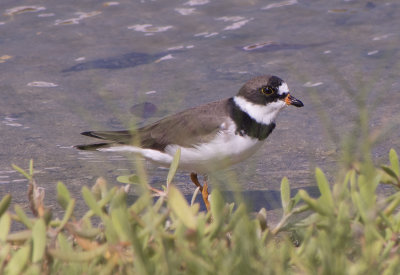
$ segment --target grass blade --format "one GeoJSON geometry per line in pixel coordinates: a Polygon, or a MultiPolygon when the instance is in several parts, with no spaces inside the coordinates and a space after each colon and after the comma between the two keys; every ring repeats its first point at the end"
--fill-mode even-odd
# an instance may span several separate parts
{"type": "Polygon", "coordinates": [[[170,183],[171,183],[179,165],[180,160],[181,150],[182,149],[178,148],[174,156],[173,160],[171,164],[167,178],[167,187],[168,187],[170,183]]]}

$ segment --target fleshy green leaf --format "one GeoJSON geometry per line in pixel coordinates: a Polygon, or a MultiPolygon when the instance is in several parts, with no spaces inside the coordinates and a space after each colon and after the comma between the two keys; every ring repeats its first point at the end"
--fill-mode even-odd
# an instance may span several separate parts
{"type": "Polygon", "coordinates": [[[30,253],[30,246],[26,245],[25,245],[16,252],[11,259],[7,265],[5,269],[5,274],[20,274],[24,269],[26,264],[27,264],[30,253]]]}
{"type": "Polygon", "coordinates": [[[57,185],[57,200],[58,202],[64,210],[66,209],[69,203],[70,199],[71,199],[69,190],[66,187],[62,182],[58,182],[57,185]]]}
{"type": "Polygon", "coordinates": [[[10,194],[6,194],[2,199],[0,202],[0,218],[3,214],[8,208],[10,204],[11,200],[11,196],[10,194]]]}
{"type": "Polygon", "coordinates": [[[267,210],[264,208],[263,208],[257,213],[256,218],[258,220],[261,230],[263,231],[268,228],[267,215],[267,210]]]}
{"type": "Polygon", "coordinates": [[[53,257],[64,261],[80,262],[84,262],[89,261],[97,257],[104,255],[108,248],[108,244],[104,244],[94,249],[86,251],[81,252],[75,251],[67,251],[59,249],[50,249],[49,252],[53,257]]]}
{"type": "Polygon", "coordinates": [[[43,219],[38,219],[40,220],[37,220],[32,229],[33,248],[32,255],[32,262],[35,263],[41,260],[42,260],[45,251],[46,245],[46,227],[45,223],[43,219]]]}
{"type": "Polygon", "coordinates": [[[316,172],[315,173],[316,179],[321,196],[320,198],[325,206],[332,210],[334,206],[333,198],[331,193],[330,186],[324,174],[320,168],[316,168],[316,172]]]}
{"type": "Polygon", "coordinates": [[[29,164],[29,173],[30,177],[32,177],[34,172],[33,167],[33,159],[30,159],[29,164]]]}
{"type": "Polygon", "coordinates": [[[368,220],[367,219],[367,209],[361,198],[361,197],[360,193],[356,192],[352,194],[352,199],[355,206],[357,207],[358,211],[359,214],[364,221],[368,220]]]}
{"type": "Polygon", "coordinates": [[[59,245],[60,250],[65,251],[72,251],[72,247],[68,240],[63,233],[59,233],[57,237],[58,247],[59,245]]]}
{"type": "Polygon", "coordinates": [[[293,203],[292,207],[296,206],[299,202],[301,199],[301,198],[297,192],[296,194],[293,198],[293,203]]]}
{"type": "Polygon", "coordinates": [[[86,203],[90,208],[96,215],[101,216],[103,213],[101,209],[93,195],[90,191],[86,186],[83,186],[82,189],[82,196],[86,203]]]}
{"type": "Polygon", "coordinates": [[[319,203],[318,202],[316,199],[311,198],[307,192],[304,190],[302,189],[298,191],[298,193],[302,200],[313,210],[318,213],[322,215],[326,215],[329,214],[329,210],[328,212],[325,206],[324,208],[324,205],[319,203]]]}
{"type": "Polygon", "coordinates": [[[187,202],[181,193],[175,186],[171,185],[169,186],[168,195],[168,203],[175,214],[182,222],[185,226],[191,229],[195,229],[197,223],[196,218],[192,212],[187,202]]]}
{"type": "Polygon", "coordinates": [[[20,220],[27,228],[31,229],[33,225],[31,220],[28,217],[21,207],[19,205],[15,205],[14,208],[16,214],[20,220]]]}
{"type": "Polygon", "coordinates": [[[173,160],[171,164],[167,178],[167,187],[168,187],[170,183],[171,183],[179,165],[180,160],[181,150],[182,149],[178,148],[174,156],[173,160]]]}
{"type": "Polygon", "coordinates": [[[125,242],[126,241],[130,241],[130,235],[132,231],[132,229],[129,224],[129,218],[127,214],[126,208],[122,208],[120,207],[111,211],[111,218],[113,226],[113,228],[116,232],[120,240],[121,241],[125,242]]]}
{"type": "Polygon", "coordinates": [[[400,192],[399,192],[395,194],[396,196],[386,207],[383,212],[384,212],[385,215],[391,215],[396,208],[400,205],[400,192]]]}
{"type": "Polygon", "coordinates": [[[399,179],[395,171],[391,169],[393,168],[386,166],[382,165],[384,166],[381,166],[382,170],[384,170],[385,174],[386,173],[391,177],[396,180],[397,183],[399,181],[399,179]]]}
{"type": "Polygon", "coordinates": [[[4,262],[8,261],[8,255],[10,255],[11,247],[11,245],[6,243],[7,244],[2,244],[2,246],[0,250],[0,266],[4,267],[4,262]]]}
{"type": "Polygon", "coordinates": [[[78,236],[87,239],[92,239],[98,236],[102,231],[100,228],[84,228],[74,227],[70,230],[72,231],[78,236]]]}
{"type": "Polygon", "coordinates": [[[366,210],[370,209],[374,209],[376,205],[376,193],[375,193],[377,185],[374,180],[374,178],[369,178],[364,175],[361,174],[358,178],[358,184],[360,197],[362,200],[364,207],[368,207],[367,208],[366,210]]]}
{"type": "Polygon", "coordinates": [[[12,164],[13,169],[17,171],[21,174],[26,178],[29,180],[33,179],[32,178],[27,172],[18,166],[14,164],[12,164]]]}
{"type": "Polygon", "coordinates": [[[291,209],[289,209],[290,199],[290,186],[287,177],[284,177],[281,182],[281,201],[283,210],[285,215],[290,212],[291,209]]]}
{"type": "Polygon", "coordinates": [[[126,184],[138,184],[139,182],[139,178],[136,174],[132,174],[130,175],[126,175],[118,176],[117,179],[118,182],[126,184]]]}
{"type": "Polygon", "coordinates": [[[31,264],[30,266],[29,264],[26,270],[23,274],[26,275],[36,275],[43,274],[43,272],[41,270],[40,264],[31,264]]]}
{"type": "Polygon", "coordinates": [[[400,170],[399,159],[397,154],[395,150],[393,149],[391,149],[389,153],[389,157],[392,168],[395,173],[396,173],[397,177],[400,177],[400,170]]]}
{"type": "Polygon", "coordinates": [[[24,242],[32,236],[32,231],[30,230],[24,230],[22,231],[18,231],[14,233],[10,233],[7,237],[7,241],[12,242],[24,242]]]}
{"type": "Polygon", "coordinates": [[[111,220],[110,216],[106,215],[103,215],[102,219],[105,228],[104,233],[108,243],[111,244],[115,244],[119,242],[120,241],[120,237],[118,234],[118,233],[114,227],[113,221],[111,220]]]}
{"type": "Polygon", "coordinates": [[[9,232],[10,230],[11,222],[11,218],[9,214],[10,213],[5,213],[5,214],[1,216],[0,221],[0,242],[6,240],[9,232]]]}
{"type": "Polygon", "coordinates": [[[99,201],[107,195],[108,191],[107,181],[102,177],[98,177],[100,178],[97,178],[95,184],[91,187],[91,191],[97,201],[99,201]]]}
{"type": "Polygon", "coordinates": [[[75,204],[75,199],[71,199],[68,204],[66,211],[62,220],[60,224],[57,229],[57,230],[61,230],[69,220],[71,217],[72,216],[75,204]]]}
{"type": "MultiPolygon", "coordinates": [[[[109,223],[112,224],[112,228],[116,235],[117,235],[119,240],[124,242],[131,241],[131,237],[132,229],[129,222],[130,217],[129,217],[126,204],[126,194],[122,190],[118,190],[112,200],[110,204],[110,218],[109,223]]],[[[110,234],[114,234],[114,233],[108,232],[110,234]]]]}
{"type": "Polygon", "coordinates": [[[219,190],[215,189],[210,196],[210,200],[211,212],[213,218],[213,222],[209,228],[209,230],[211,233],[210,238],[211,236],[211,238],[215,236],[221,231],[224,221],[224,207],[225,203],[223,198],[219,190]]]}
{"type": "Polygon", "coordinates": [[[90,208],[96,215],[101,216],[103,215],[103,213],[95,198],[89,189],[85,186],[82,189],[82,195],[86,203],[90,208]]]}

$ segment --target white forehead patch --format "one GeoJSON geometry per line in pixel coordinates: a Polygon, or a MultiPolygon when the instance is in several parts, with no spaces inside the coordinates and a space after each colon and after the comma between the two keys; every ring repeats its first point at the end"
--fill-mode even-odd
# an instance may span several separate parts
{"type": "Polygon", "coordinates": [[[287,84],[284,81],[279,88],[278,90],[278,94],[281,95],[289,93],[289,89],[287,84]]]}

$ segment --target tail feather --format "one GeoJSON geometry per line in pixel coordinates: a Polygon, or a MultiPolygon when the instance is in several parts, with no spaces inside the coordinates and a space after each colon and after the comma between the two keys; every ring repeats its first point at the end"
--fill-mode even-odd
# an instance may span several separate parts
{"type": "Polygon", "coordinates": [[[96,143],[98,144],[93,144],[79,145],[73,146],[76,148],[80,150],[87,150],[94,151],[103,148],[108,148],[112,146],[112,143],[96,143]]]}
{"type": "Polygon", "coordinates": [[[114,142],[123,144],[127,144],[131,143],[132,139],[132,136],[131,131],[127,131],[126,130],[122,131],[89,131],[83,132],[80,134],[87,136],[99,139],[105,140],[109,140],[114,142]]]}
{"type": "Polygon", "coordinates": [[[101,149],[105,148],[109,148],[119,144],[119,145],[124,144],[129,144],[132,140],[132,136],[130,131],[87,131],[80,133],[83,135],[99,139],[104,140],[109,142],[98,143],[92,144],[77,145],[74,147],[80,150],[90,150],[92,151],[101,149]]]}
{"type": "Polygon", "coordinates": [[[94,134],[94,131],[84,131],[86,132],[81,132],[81,135],[83,135],[91,137],[99,138],[101,138],[94,134]]]}

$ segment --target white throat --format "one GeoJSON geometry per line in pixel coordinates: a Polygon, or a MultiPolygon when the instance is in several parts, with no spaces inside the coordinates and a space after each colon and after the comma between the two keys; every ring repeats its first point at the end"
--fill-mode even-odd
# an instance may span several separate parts
{"type": "Polygon", "coordinates": [[[275,121],[276,116],[279,112],[286,104],[284,101],[280,100],[263,105],[255,104],[249,101],[241,96],[235,96],[233,99],[236,104],[238,105],[241,110],[245,112],[251,117],[259,123],[263,124],[268,125],[275,121]]]}

